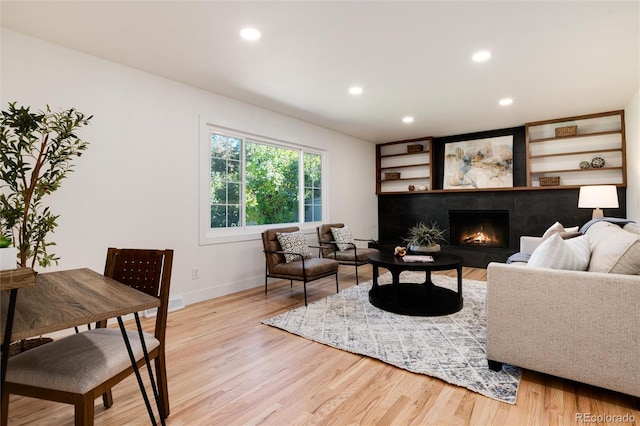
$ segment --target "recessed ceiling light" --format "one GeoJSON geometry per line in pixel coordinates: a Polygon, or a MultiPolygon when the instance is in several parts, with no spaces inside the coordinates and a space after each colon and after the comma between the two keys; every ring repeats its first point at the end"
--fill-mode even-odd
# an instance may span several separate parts
{"type": "Polygon", "coordinates": [[[404,123],[410,123],[414,122],[414,117],[408,116],[405,117],[403,117],[402,120],[404,123]]]}
{"type": "Polygon", "coordinates": [[[479,51],[475,53],[472,56],[473,61],[478,62],[482,62],[487,60],[491,57],[491,53],[488,51],[479,51]]]}
{"type": "Polygon", "coordinates": [[[363,88],[358,86],[354,86],[349,88],[348,92],[353,95],[359,95],[363,93],[363,88]]]}
{"type": "Polygon", "coordinates": [[[241,37],[246,40],[253,41],[257,40],[261,38],[261,33],[257,30],[253,28],[245,28],[240,31],[240,33],[241,37]]]}
{"type": "Polygon", "coordinates": [[[504,98],[499,101],[499,104],[502,106],[507,106],[513,104],[513,99],[511,98],[504,98]]]}

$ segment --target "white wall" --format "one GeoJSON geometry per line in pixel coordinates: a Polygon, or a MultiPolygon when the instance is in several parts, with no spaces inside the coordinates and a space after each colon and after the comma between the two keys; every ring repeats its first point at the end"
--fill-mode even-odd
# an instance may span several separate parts
{"type": "Polygon", "coordinates": [[[260,240],[205,246],[198,245],[198,166],[199,116],[213,117],[219,124],[266,136],[327,150],[330,176],[328,196],[329,216],[326,221],[346,222],[358,237],[377,237],[377,200],[375,194],[375,145],[279,114],[39,40],[10,30],[1,29],[1,102],[3,111],[11,100],[40,111],[48,104],[55,109],[74,107],[83,113],[95,115],[90,125],[78,133],[90,143],[88,150],[76,163],[76,169],[50,199],[51,210],[60,215],[59,226],[52,236],[57,245],[54,250],[61,258],[59,265],[49,270],[88,267],[102,273],[107,247],[173,248],[175,252],[171,298],[183,296],[186,304],[264,284],[264,259],[260,240]],[[200,267],[200,280],[191,280],[192,267],[200,267]]]}
{"type": "Polygon", "coordinates": [[[625,121],[627,156],[627,217],[640,224],[640,91],[638,91],[625,109],[625,121]]]}

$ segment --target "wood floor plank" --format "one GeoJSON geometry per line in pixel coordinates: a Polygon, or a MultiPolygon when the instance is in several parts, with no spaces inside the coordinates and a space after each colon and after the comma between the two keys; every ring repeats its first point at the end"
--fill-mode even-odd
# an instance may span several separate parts
{"type": "MultiPolygon", "coordinates": [[[[195,304],[169,314],[167,334],[167,357],[171,415],[166,421],[169,426],[218,425],[448,425],[580,425],[576,420],[576,414],[635,416],[636,425],[640,423],[640,414],[632,397],[530,371],[524,372],[516,406],[502,403],[434,378],[405,371],[376,360],[329,347],[262,324],[261,320],[303,305],[302,284],[273,280],[266,295],[261,287],[195,304]]],[[[114,388],[114,406],[106,411],[97,399],[95,425],[146,425],[149,421],[134,377],[130,377],[114,388]]],[[[73,425],[73,408],[67,405],[21,397],[10,396],[9,425],[73,425]]],[[[329,278],[308,284],[308,301],[314,301],[335,293],[335,280],[329,278]]],[[[356,285],[353,268],[345,267],[340,269],[340,289],[356,285]]],[[[486,269],[464,268],[463,278],[486,281],[486,269]]],[[[371,278],[371,266],[359,269],[361,282],[371,278]]],[[[152,320],[142,320],[147,331],[153,327],[152,320]]],[[[456,276],[454,271],[446,271],[443,275],[456,276]]]]}

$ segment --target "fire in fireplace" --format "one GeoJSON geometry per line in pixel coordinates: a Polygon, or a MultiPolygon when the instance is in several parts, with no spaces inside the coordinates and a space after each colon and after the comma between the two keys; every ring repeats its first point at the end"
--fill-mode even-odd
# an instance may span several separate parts
{"type": "Polygon", "coordinates": [[[487,247],[504,248],[508,247],[509,239],[509,214],[507,210],[449,210],[450,245],[474,247],[487,247]]]}

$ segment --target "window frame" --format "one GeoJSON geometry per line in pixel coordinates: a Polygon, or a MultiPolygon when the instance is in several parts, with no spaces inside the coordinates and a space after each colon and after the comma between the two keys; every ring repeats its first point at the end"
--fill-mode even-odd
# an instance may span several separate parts
{"type": "Polygon", "coordinates": [[[298,177],[300,190],[299,205],[299,221],[292,223],[216,228],[210,228],[210,190],[211,182],[210,159],[210,133],[215,132],[225,135],[243,139],[242,160],[242,191],[241,195],[242,215],[245,216],[246,208],[245,153],[247,140],[267,145],[297,150],[302,160],[305,152],[321,156],[322,217],[326,219],[328,212],[328,152],[314,147],[217,125],[201,116],[200,121],[199,164],[198,174],[199,184],[198,208],[199,216],[199,245],[206,245],[219,244],[260,239],[261,233],[268,229],[280,227],[298,226],[303,233],[312,233],[323,221],[305,222],[304,173],[303,162],[299,160],[300,173],[298,177]]]}

